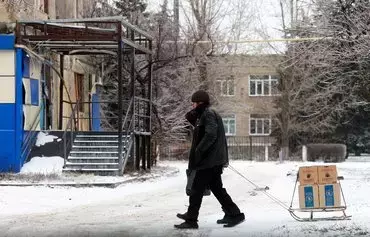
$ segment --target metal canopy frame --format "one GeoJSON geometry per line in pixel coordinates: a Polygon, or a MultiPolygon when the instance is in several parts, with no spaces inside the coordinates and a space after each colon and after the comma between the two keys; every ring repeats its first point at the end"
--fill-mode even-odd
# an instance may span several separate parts
{"type": "Polygon", "coordinates": [[[108,49],[117,52],[119,49],[118,42],[123,42],[122,52],[128,54],[135,48],[136,54],[152,54],[151,46],[153,39],[150,35],[124,20],[123,17],[106,17],[102,18],[76,19],[65,19],[42,21],[19,21],[16,28],[18,44],[30,44],[39,47],[43,47],[68,56],[74,50],[80,50],[79,54],[88,55],[92,54],[96,55],[96,52],[89,52],[89,50],[108,49]]]}
{"type": "MultiPolygon", "coordinates": [[[[123,66],[123,55],[126,54],[131,58],[131,81],[135,82],[135,66],[134,59],[137,54],[147,55],[149,64],[148,71],[148,93],[147,98],[150,102],[150,106],[148,116],[151,116],[152,86],[152,51],[153,39],[150,35],[133,25],[125,21],[123,17],[118,16],[116,17],[109,17],[82,19],[62,19],[42,21],[18,21],[16,27],[16,44],[30,46],[33,48],[43,48],[54,52],[60,55],[60,73],[63,78],[64,58],[65,55],[95,55],[108,54],[117,56],[118,97],[118,108],[119,158],[122,163],[122,143],[123,117],[124,115],[122,102],[123,96],[123,76],[122,72],[123,66]]],[[[62,130],[63,124],[63,87],[64,89],[63,80],[61,80],[59,91],[60,95],[59,106],[59,119],[58,128],[62,130]]],[[[135,84],[131,82],[131,98],[135,101],[135,84]]],[[[149,119],[149,133],[151,129],[151,119],[149,119]]]]}

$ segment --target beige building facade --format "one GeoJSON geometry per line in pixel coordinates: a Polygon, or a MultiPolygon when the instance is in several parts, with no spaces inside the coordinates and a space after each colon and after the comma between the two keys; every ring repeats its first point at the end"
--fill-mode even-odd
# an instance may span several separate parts
{"type": "Polygon", "coordinates": [[[213,79],[213,93],[215,100],[215,106],[221,114],[225,125],[225,129],[228,136],[248,136],[265,137],[270,135],[274,115],[276,112],[273,101],[279,95],[278,88],[279,78],[277,70],[279,63],[283,61],[283,56],[277,55],[230,55],[228,56],[220,56],[215,58],[208,68],[208,76],[213,79]]]}

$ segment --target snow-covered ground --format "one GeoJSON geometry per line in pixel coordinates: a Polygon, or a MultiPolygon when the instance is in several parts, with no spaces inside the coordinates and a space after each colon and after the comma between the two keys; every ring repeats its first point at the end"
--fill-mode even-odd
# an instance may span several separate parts
{"type": "Polygon", "coordinates": [[[175,167],[163,165],[155,167],[149,172],[144,171],[136,172],[132,172],[128,175],[122,176],[96,176],[92,174],[84,174],[62,173],[64,162],[63,158],[59,157],[33,157],[30,161],[24,164],[19,174],[7,174],[0,176],[0,186],[4,186],[8,185],[17,186],[43,185],[48,186],[66,185],[75,186],[86,186],[99,185],[116,186],[127,182],[131,182],[138,179],[144,180],[161,176],[167,176],[179,172],[179,169],[175,167]]]}
{"type": "Polygon", "coordinates": [[[28,162],[24,164],[22,168],[20,173],[25,174],[39,173],[40,174],[61,174],[62,172],[63,167],[64,163],[64,159],[60,157],[56,156],[54,157],[34,157],[28,162]]]}
{"type": "MultiPolygon", "coordinates": [[[[229,169],[225,170],[223,177],[225,186],[234,200],[246,214],[246,221],[238,226],[226,229],[216,224],[216,220],[222,216],[221,208],[216,200],[212,195],[204,198],[199,219],[200,228],[196,230],[175,230],[172,225],[182,222],[174,216],[179,212],[185,212],[188,201],[184,191],[186,179],[185,174],[186,162],[162,162],[153,172],[160,173],[174,167],[180,170],[175,175],[149,179],[145,181],[128,183],[115,188],[33,187],[0,187],[0,236],[192,236],[216,236],[220,237],[231,236],[370,236],[370,203],[368,199],[370,192],[370,158],[357,158],[353,157],[343,163],[337,164],[339,174],[345,178],[342,184],[348,207],[347,214],[354,216],[351,220],[343,221],[328,221],[304,223],[295,221],[287,211],[270,199],[260,191],[255,191],[253,186],[229,169]]],[[[270,162],[231,161],[231,165],[252,181],[262,187],[268,186],[271,194],[289,205],[295,181],[295,174],[299,167],[308,164],[300,162],[286,162],[282,164],[270,162]]],[[[297,207],[298,201],[296,196],[293,206],[297,207]]]]}

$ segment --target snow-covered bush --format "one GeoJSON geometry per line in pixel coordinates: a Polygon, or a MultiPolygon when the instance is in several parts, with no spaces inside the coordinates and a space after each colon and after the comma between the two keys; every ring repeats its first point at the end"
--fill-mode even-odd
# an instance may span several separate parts
{"type": "Polygon", "coordinates": [[[346,154],[346,145],[342,144],[308,144],[307,147],[307,160],[310,161],[322,160],[326,162],[342,162],[345,160],[346,154]]]}

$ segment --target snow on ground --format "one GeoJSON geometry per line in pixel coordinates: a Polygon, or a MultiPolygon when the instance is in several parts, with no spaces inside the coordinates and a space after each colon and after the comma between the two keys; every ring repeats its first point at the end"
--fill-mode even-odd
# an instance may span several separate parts
{"type": "Polygon", "coordinates": [[[149,172],[132,172],[128,175],[120,176],[96,176],[92,174],[84,174],[62,173],[64,163],[64,159],[61,157],[33,157],[30,161],[24,164],[19,174],[9,174],[0,176],[0,186],[13,185],[23,186],[33,184],[53,186],[60,184],[64,185],[99,184],[112,184],[119,185],[120,183],[132,181],[138,179],[144,180],[162,176],[172,175],[178,171],[179,168],[162,165],[155,167],[149,172]]]}
{"type": "MultiPolygon", "coordinates": [[[[246,215],[246,221],[238,226],[228,229],[216,224],[216,220],[222,216],[221,208],[214,196],[205,197],[200,213],[198,230],[175,230],[172,225],[182,222],[174,216],[179,212],[184,212],[188,203],[184,190],[186,179],[185,174],[186,162],[161,162],[158,173],[171,168],[181,170],[175,175],[152,179],[141,182],[128,183],[113,189],[109,188],[37,187],[0,187],[0,231],[0,236],[184,236],[210,236],[214,237],[235,236],[321,236],[329,237],[340,236],[370,236],[370,203],[368,199],[370,192],[370,156],[368,159],[360,158],[350,158],[346,162],[337,164],[339,175],[345,176],[342,184],[348,207],[347,214],[354,216],[351,220],[343,221],[330,221],[303,223],[295,221],[286,210],[279,206],[260,191],[256,191],[252,185],[229,169],[225,169],[223,177],[225,186],[232,197],[246,215]]],[[[301,166],[314,163],[292,162],[286,162],[281,164],[274,162],[231,161],[231,165],[252,181],[262,187],[268,186],[271,190],[267,191],[289,206],[298,169],[301,166]]],[[[292,205],[297,208],[298,202],[297,195],[292,205]]],[[[323,213],[329,215],[333,213],[323,213]]]]}
{"type": "Polygon", "coordinates": [[[23,174],[32,174],[36,173],[41,174],[61,174],[63,169],[64,161],[63,157],[59,157],[55,156],[57,157],[34,157],[28,162],[24,164],[22,168],[20,173],[23,174]]]}

